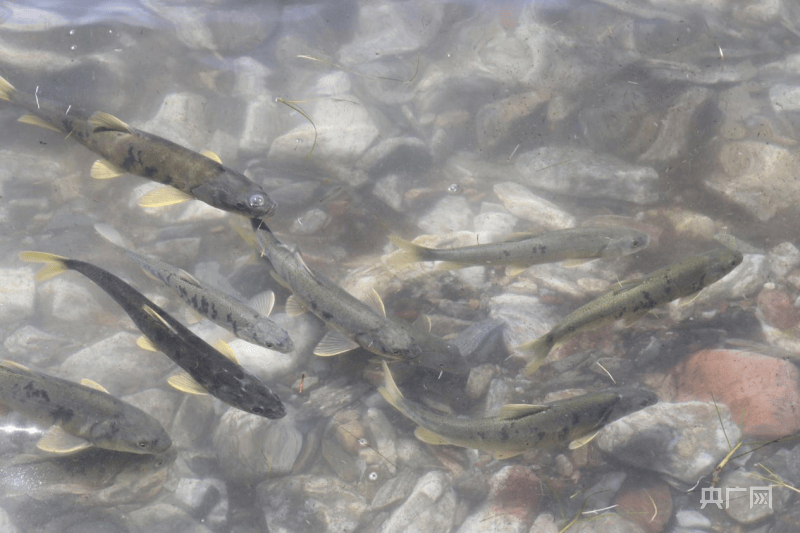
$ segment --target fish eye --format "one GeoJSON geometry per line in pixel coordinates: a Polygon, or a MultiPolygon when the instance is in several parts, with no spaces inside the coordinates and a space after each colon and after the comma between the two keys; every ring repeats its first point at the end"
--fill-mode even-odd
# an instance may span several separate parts
{"type": "Polygon", "coordinates": [[[261,414],[265,411],[260,407],[256,406],[252,408],[251,411],[254,414],[261,414]]]}
{"type": "Polygon", "coordinates": [[[368,479],[371,481],[377,481],[379,477],[377,472],[375,471],[373,471],[368,474],[368,479]]]}
{"type": "Polygon", "coordinates": [[[248,203],[251,208],[258,208],[263,207],[266,203],[266,199],[264,195],[260,193],[255,193],[248,198],[248,203]]]}
{"type": "Polygon", "coordinates": [[[138,447],[143,449],[147,448],[148,444],[146,441],[141,441],[139,442],[138,443],[138,447]]]}

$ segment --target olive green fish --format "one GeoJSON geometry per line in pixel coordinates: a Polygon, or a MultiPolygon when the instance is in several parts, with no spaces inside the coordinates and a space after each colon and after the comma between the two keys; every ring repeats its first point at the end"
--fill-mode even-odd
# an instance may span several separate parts
{"type": "Polygon", "coordinates": [[[0,361],[0,404],[7,410],[15,410],[38,423],[51,426],[37,444],[40,449],[56,453],[72,453],[92,446],[110,450],[141,454],[158,454],[167,450],[172,444],[171,439],[156,419],[139,409],[112,396],[99,385],[88,380],[80,384],[34,371],[12,361],[0,361]]]}
{"type": "Polygon", "coordinates": [[[94,179],[109,179],[129,173],[144,177],[168,186],[151,192],[140,200],[140,205],[150,207],[172,205],[194,198],[220,209],[252,217],[270,217],[277,205],[262,188],[240,173],[221,164],[217,155],[210,152],[198,153],[163,138],[131,127],[112,115],[100,111],[90,114],[75,107],[64,105],[18,91],[6,80],[0,77],[0,98],[21,107],[31,114],[19,118],[21,122],[31,124],[63,133],[104,157],[93,165],[91,174],[94,179]]]}
{"type": "Polygon", "coordinates": [[[404,415],[419,425],[414,434],[424,442],[436,445],[448,444],[492,452],[498,460],[518,455],[533,447],[545,449],[567,444],[571,441],[587,436],[613,421],[658,402],[657,396],[652,392],[644,389],[624,388],[593,393],[544,405],[511,404],[504,406],[498,416],[475,419],[458,417],[438,413],[405,398],[394,382],[387,364],[383,362],[384,382],[378,391],[384,399],[404,415]]]}
{"type": "Polygon", "coordinates": [[[174,388],[190,394],[209,394],[238,409],[267,418],[282,418],[286,413],[285,407],[278,397],[269,387],[239,364],[235,355],[229,348],[223,353],[211,346],[131,286],[113,274],[89,263],[42,252],[21,252],[20,256],[23,261],[45,263],[45,267],[37,273],[36,281],[43,281],[68,270],[74,270],[82,274],[100,287],[120,305],[146,337],[143,348],[161,350],[187,373],[172,376],[167,380],[174,388]]]}
{"type": "Polygon", "coordinates": [[[374,354],[394,360],[410,360],[430,368],[457,373],[466,372],[467,368],[464,359],[456,346],[422,329],[400,320],[386,316],[384,305],[377,293],[373,291],[370,305],[359,300],[330,280],[318,273],[311,271],[299,255],[280,243],[271,231],[258,219],[250,219],[263,255],[267,258],[276,272],[276,278],[293,292],[286,306],[288,314],[296,314],[309,310],[332,328],[315,348],[314,353],[319,356],[332,356],[361,347],[374,354]]]}
{"type": "Polygon", "coordinates": [[[251,302],[252,306],[244,303],[224,292],[200,281],[184,270],[157,259],[144,256],[126,248],[119,233],[106,224],[96,224],[95,229],[110,241],[122,249],[127,256],[145,271],[165,284],[198,313],[231,332],[243,340],[284,353],[294,351],[294,344],[288,333],[276,323],[268,318],[274,304],[274,294],[271,290],[258,295],[251,302]]]}
{"type": "Polygon", "coordinates": [[[649,245],[649,236],[641,232],[624,228],[603,228],[583,227],[537,234],[521,233],[508,236],[504,242],[440,249],[424,247],[393,236],[390,238],[404,253],[390,256],[390,264],[399,267],[411,262],[428,261],[442,261],[435,269],[461,268],[476,265],[509,265],[509,274],[514,275],[535,264],[558,262],[568,260],[576,261],[600,258],[612,258],[639,252],[649,245]]]}
{"type": "Polygon", "coordinates": [[[621,283],[619,287],[591,301],[570,314],[544,335],[517,348],[520,353],[530,356],[530,361],[522,372],[528,377],[537,370],[553,347],[579,333],[595,329],[622,319],[628,325],[635,323],[653,309],[677,299],[692,296],[725,276],[742,262],[744,256],[738,251],[722,247],[689,258],[651,273],[643,279],[631,280],[621,283]]]}

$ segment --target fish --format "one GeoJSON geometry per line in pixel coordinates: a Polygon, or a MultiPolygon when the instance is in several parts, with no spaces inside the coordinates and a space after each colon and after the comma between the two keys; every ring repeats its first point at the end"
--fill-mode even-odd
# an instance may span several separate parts
{"type": "Polygon", "coordinates": [[[36,444],[39,449],[54,453],[67,454],[93,447],[109,450],[140,454],[160,454],[169,449],[172,444],[170,437],[155,418],[141,410],[112,396],[101,385],[86,379],[80,384],[32,370],[16,362],[5,360],[0,363],[0,404],[5,411],[14,410],[40,424],[50,427],[36,444]]]}
{"type": "Polygon", "coordinates": [[[441,249],[428,248],[404,240],[396,236],[389,238],[403,253],[390,256],[389,260],[390,266],[401,267],[411,262],[430,261],[442,261],[436,267],[437,271],[479,265],[509,265],[507,270],[510,275],[515,275],[532,265],[564,261],[578,262],[600,258],[613,258],[635,253],[645,249],[649,245],[650,237],[645,233],[625,228],[605,228],[581,227],[538,234],[518,233],[507,236],[503,242],[441,249]]]}
{"type": "Polygon", "coordinates": [[[108,240],[122,249],[125,255],[145,271],[169,287],[196,312],[244,340],[283,353],[294,351],[294,344],[288,332],[267,317],[274,306],[275,298],[273,291],[267,291],[256,296],[250,302],[253,306],[245,304],[227,293],[203,283],[184,270],[157,259],[144,256],[126,248],[119,233],[108,225],[96,224],[95,229],[108,240]]]}
{"type": "Polygon", "coordinates": [[[424,329],[398,319],[386,316],[384,305],[378,293],[373,290],[367,303],[361,301],[321,274],[310,270],[299,254],[284,246],[260,220],[251,219],[258,245],[274,270],[273,276],[293,293],[286,305],[287,313],[297,315],[309,310],[331,328],[314,349],[314,355],[331,357],[360,347],[383,358],[413,362],[432,369],[461,374],[468,370],[462,355],[457,347],[424,329]]]}
{"type": "Polygon", "coordinates": [[[615,420],[654,404],[659,400],[650,390],[635,388],[622,388],[592,393],[543,405],[527,404],[508,404],[503,407],[498,416],[479,418],[465,418],[437,413],[416,402],[406,399],[395,383],[387,364],[383,361],[383,383],[377,390],[385,400],[405,416],[417,424],[415,435],[421,441],[434,445],[448,444],[490,452],[498,459],[506,459],[520,454],[532,448],[551,449],[589,435],[615,420]]]}
{"type": "Polygon", "coordinates": [[[140,206],[155,207],[177,204],[195,198],[219,209],[251,217],[265,218],[273,215],[277,205],[262,188],[241,173],[223,165],[217,155],[208,151],[198,153],[161,137],[134,128],[110,114],[100,111],[90,114],[73,106],[68,106],[17,91],[5,78],[0,77],[0,98],[21,107],[29,113],[20,118],[21,122],[64,133],[102,157],[92,165],[91,176],[96,179],[110,179],[129,173],[161,183],[166,187],[157,189],[140,199],[140,206]]]}
{"type": "Polygon", "coordinates": [[[20,257],[23,261],[45,263],[44,267],[37,273],[36,281],[44,281],[67,270],[77,271],[99,286],[121,306],[145,336],[143,347],[160,350],[187,373],[169,377],[168,383],[176,389],[192,394],[210,394],[231,406],[249,413],[268,418],[276,419],[285,416],[287,410],[278,396],[269,387],[239,364],[234,353],[223,343],[224,353],[211,346],[127,283],[104,269],[89,263],[44,252],[28,252],[20,252],[20,257]]]}
{"type": "Polygon", "coordinates": [[[523,375],[530,376],[536,371],[554,346],[582,332],[589,331],[620,320],[629,326],[638,321],[654,308],[677,299],[691,297],[728,274],[744,260],[741,252],[725,247],[720,247],[657,270],[644,278],[623,282],[615,289],[591,301],[568,315],[547,333],[530,342],[518,346],[516,351],[530,361],[523,370],[523,375]]]}

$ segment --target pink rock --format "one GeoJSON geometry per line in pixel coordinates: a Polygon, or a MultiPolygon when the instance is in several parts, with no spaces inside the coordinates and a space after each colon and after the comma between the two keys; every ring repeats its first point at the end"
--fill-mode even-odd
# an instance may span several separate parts
{"type": "Polygon", "coordinates": [[[652,483],[643,485],[632,483],[626,485],[617,497],[617,505],[616,512],[630,521],[637,524],[649,533],[659,533],[664,530],[672,515],[673,504],[669,486],[665,483],[657,480],[652,483]]]}
{"type": "Polygon", "coordinates": [[[780,329],[790,329],[795,327],[800,321],[800,313],[792,304],[790,296],[782,290],[765,289],[760,292],[757,298],[758,310],[760,311],[763,318],[770,326],[780,329]]]}
{"type": "Polygon", "coordinates": [[[744,436],[772,439],[791,434],[800,430],[800,391],[798,385],[800,371],[790,362],[750,352],[731,350],[703,350],[692,354],[676,371],[677,401],[699,400],[708,401],[714,400],[724,403],[729,407],[733,419],[738,422],[743,421],[744,436]]]}

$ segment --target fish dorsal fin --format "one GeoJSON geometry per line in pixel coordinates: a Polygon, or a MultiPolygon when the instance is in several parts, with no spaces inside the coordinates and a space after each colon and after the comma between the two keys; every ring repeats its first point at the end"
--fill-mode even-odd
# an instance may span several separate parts
{"type": "Polygon", "coordinates": [[[440,435],[428,429],[421,426],[419,426],[415,429],[414,433],[417,439],[428,444],[435,445],[445,445],[452,444],[440,435]]]}
{"type": "Polygon", "coordinates": [[[365,303],[372,309],[384,317],[386,316],[386,312],[384,304],[380,296],[376,290],[373,287],[367,294],[364,299],[364,303],[365,303]]]}
{"type": "Polygon", "coordinates": [[[154,208],[175,205],[194,199],[192,195],[170,186],[164,186],[155,189],[141,196],[137,202],[140,207],[149,207],[154,208]]]}
{"type": "Polygon", "coordinates": [[[17,122],[19,122],[40,127],[53,131],[61,133],[63,130],[46,121],[45,119],[36,115],[31,114],[27,114],[20,117],[17,122]]]}
{"type": "Polygon", "coordinates": [[[574,440],[568,445],[568,449],[575,450],[587,445],[599,434],[599,430],[589,436],[585,436],[574,440]]]}
{"type": "Polygon", "coordinates": [[[432,323],[431,319],[428,315],[424,314],[420,314],[413,322],[413,326],[418,328],[429,333],[432,331],[432,323]]]}
{"type": "Polygon", "coordinates": [[[546,405],[524,404],[507,404],[502,407],[498,416],[498,419],[503,420],[510,420],[522,418],[531,415],[545,411],[550,407],[546,405]]]}
{"type": "Polygon", "coordinates": [[[271,313],[275,304],[275,293],[269,289],[258,294],[249,300],[248,305],[263,316],[268,317],[271,313]]]}
{"type": "Polygon", "coordinates": [[[222,160],[221,159],[217,154],[210,150],[203,150],[199,153],[201,154],[209,159],[210,159],[218,163],[222,164],[222,160]]]}
{"type": "Polygon", "coordinates": [[[336,355],[350,351],[359,347],[359,344],[343,335],[343,334],[335,330],[330,330],[322,338],[313,351],[314,355],[325,357],[336,355]]]}
{"type": "Polygon", "coordinates": [[[500,242],[509,243],[513,242],[517,242],[533,238],[536,234],[529,232],[514,232],[516,233],[511,233],[504,236],[500,242]]]}
{"type": "Polygon", "coordinates": [[[502,460],[511,458],[521,454],[523,452],[519,451],[509,451],[505,452],[499,451],[494,453],[495,458],[498,460],[502,460]]]}
{"type": "Polygon", "coordinates": [[[89,123],[94,133],[98,130],[109,131],[117,131],[127,133],[134,133],[133,129],[120,119],[108,113],[100,111],[93,113],[89,119],[89,123]]]}
{"type": "Polygon", "coordinates": [[[0,366],[9,370],[17,371],[21,371],[29,373],[33,372],[29,368],[17,362],[10,360],[4,360],[0,362],[0,366]]]}
{"type": "Polygon", "coordinates": [[[90,175],[93,179],[102,180],[112,179],[123,175],[127,173],[125,170],[104,159],[98,159],[93,164],[90,171],[90,175]]]}
{"type": "Polygon", "coordinates": [[[306,308],[304,304],[294,295],[290,295],[287,300],[285,306],[285,310],[287,314],[291,317],[301,316],[306,312],[306,308]]]}
{"type": "Polygon", "coordinates": [[[228,359],[234,363],[239,364],[238,357],[231,347],[224,341],[220,339],[214,344],[214,348],[221,353],[228,359]]]}
{"type": "Polygon", "coordinates": [[[94,389],[105,393],[110,394],[108,390],[101,385],[95,381],[88,378],[84,378],[80,380],[80,384],[86,387],[94,389]]]}
{"type": "Polygon", "coordinates": [[[144,336],[140,336],[137,340],[136,343],[139,347],[145,350],[155,352],[159,351],[156,345],[148,338],[144,336]]]}
{"type": "Polygon", "coordinates": [[[73,453],[91,447],[91,443],[85,440],[70,434],[65,431],[59,426],[52,426],[36,444],[37,448],[51,453],[66,454],[73,453]]]}
{"type": "Polygon", "coordinates": [[[167,380],[172,387],[182,392],[195,395],[206,395],[208,394],[207,390],[200,385],[197,381],[188,374],[184,373],[180,373],[172,376],[167,380]]]}

